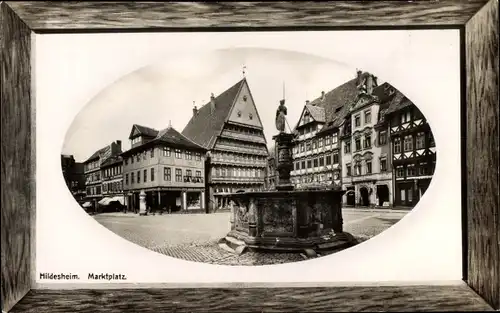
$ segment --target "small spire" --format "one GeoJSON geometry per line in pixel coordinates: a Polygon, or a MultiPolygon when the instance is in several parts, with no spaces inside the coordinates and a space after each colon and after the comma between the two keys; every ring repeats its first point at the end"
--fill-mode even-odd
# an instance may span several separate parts
{"type": "Polygon", "coordinates": [[[285,99],[285,83],[283,80],[283,99],[285,99]]]}
{"type": "Polygon", "coordinates": [[[171,127],[171,120],[169,120],[169,127],[171,127]]]}
{"type": "Polygon", "coordinates": [[[244,78],[245,78],[246,71],[246,67],[245,64],[242,68],[243,79],[244,78]]]}

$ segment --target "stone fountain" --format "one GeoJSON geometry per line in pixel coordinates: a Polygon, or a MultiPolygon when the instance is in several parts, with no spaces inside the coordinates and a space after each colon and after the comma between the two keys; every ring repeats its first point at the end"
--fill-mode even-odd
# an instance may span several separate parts
{"type": "Polygon", "coordinates": [[[220,241],[220,245],[240,254],[248,249],[261,251],[304,252],[309,257],[315,257],[318,252],[325,250],[338,250],[346,248],[355,244],[355,240],[350,234],[343,232],[342,206],[341,202],[344,191],[333,188],[320,190],[295,190],[290,180],[290,173],[293,168],[291,153],[294,134],[284,132],[286,108],[282,99],[276,115],[276,126],[280,133],[273,137],[276,143],[278,180],[274,191],[248,192],[233,193],[229,195],[230,219],[231,231],[220,241]]]}

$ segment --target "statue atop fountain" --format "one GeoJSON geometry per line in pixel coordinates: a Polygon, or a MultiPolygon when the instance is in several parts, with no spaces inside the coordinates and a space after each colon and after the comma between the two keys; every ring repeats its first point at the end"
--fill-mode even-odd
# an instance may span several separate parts
{"type": "Polygon", "coordinates": [[[275,140],[276,157],[278,176],[278,180],[276,186],[276,190],[293,190],[294,188],[290,180],[290,173],[293,168],[292,153],[294,134],[288,133],[285,130],[287,109],[285,105],[285,99],[281,100],[276,112],[276,118],[275,123],[279,134],[274,136],[272,140],[275,140]]]}

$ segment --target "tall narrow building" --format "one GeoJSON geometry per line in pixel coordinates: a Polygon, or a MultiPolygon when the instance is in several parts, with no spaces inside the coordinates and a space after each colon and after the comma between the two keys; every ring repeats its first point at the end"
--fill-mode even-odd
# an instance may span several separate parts
{"type": "Polygon", "coordinates": [[[245,78],[217,96],[212,95],[208,103],[199,108],[193,107],[193,115],[184,129],[182,134],[208,150],[206,169],[207,184],[206,189],[207,206],[211,209],[223,206],[226,202],[225,194],[242,190],[262,190],[264,186],[268,154],[267,143],[263,131],[263,127],[247,81],[245,78]]]}

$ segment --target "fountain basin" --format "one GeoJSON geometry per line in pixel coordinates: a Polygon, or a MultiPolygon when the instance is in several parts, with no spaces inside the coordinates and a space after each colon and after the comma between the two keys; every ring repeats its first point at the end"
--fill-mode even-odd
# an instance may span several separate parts
{"type": "Polygon", "coordinates": [[[338,249],[353,245],[355,241],[351,235],[343,232],[343,226],[341,199],[345,191],[335,190],[294,190],[290,191],[283,190],[279,191],[247,192],[229,194],[229,201],[231,230],[224,239],[225,243],[236,251],[242,251],[246,248],[287,252],[296,251],[306,251],[308,255],[316,251],[338,249]]]}

